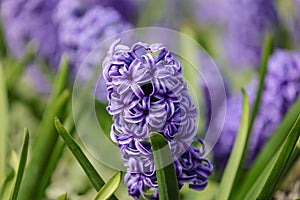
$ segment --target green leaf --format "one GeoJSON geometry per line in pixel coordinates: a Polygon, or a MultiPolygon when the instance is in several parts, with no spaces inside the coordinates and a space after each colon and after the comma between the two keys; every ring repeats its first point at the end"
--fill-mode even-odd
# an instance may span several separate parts
{"type": "MultiPolygon", "coordinates": [[[[266,191],[262,191],[263,187],[269,187],[274,189],[278,183],[282,176],[282,174],[288,165],[289,161],[291,158],[292,152],[295,146],[299,136],[300,131],[299,133],[300,122],[298,118],[297,121],[294,125],[289,133],[287,138],[282,146],[277,152],[274,156],[270,158],[267,165],[263,170],[262,168],[261,173],[257,178],[256,176],[256,181],[250,188],[247,192],[246,194],[240,195],[235,199],[239,199],[242,196],[244,200],[248,200],[257,199],[260,193],[261,194],[265,195],[268,193],[266,191]],[[287,158],[288,155],[289,159],[285,160],[282,160],[283,157],[287,158]],[[296,124],[297,126],[298,124],[298,134],[296,129],[295,128],[296,124]],[[291,134],[295,134],[292,137],[294,137],[291,141],[291,134]],[[275,167],[277,166],[275,165],[281,165],[279,166],[275,167]],[[269,183],[266,182],[269,180],[269,183]]],[[[273,191],[269,193],[271,199],[271,197],[272,197],[273,191]]],[[[265,196],[263,199],[270,199],[265,196]]]]}
{"type": "Polygon", "coordinates": [[[0,199],[8,199],[9,193],[6,191],[10,190],[8,191],[10,192],[11,187],[10,186],[15,176],[15,171],[12,169],[11,169],[5,179],[2,185],[1,186],[0,195],[0,199]],[[7,192],[8,193],[7,198],[6,196],[7,192]]]}
{"type": "Polygon", "coordinates": [[[252,130],[255,119],[258,112],[261,100],[261,98],[264,86],[264,82],[267,70],[267,64],[270,56],[273,50],[273,38],[270,36],[272,35],[267,35],[264,42],[263,54],[261,63],[260,68],[260,76],[259,85],[256,98],[255,101],[252,111],[252,113],[248,131],[251,132],[252,130]]]}
{"type": "Polygon", "coordinates": [[[97,195],[94,199],[95,200],[105,200],[109,198],[117,189],[120,183],[121,179],[121,172],[116,172],[113,176],[100,190],[97,195]]]}
{"type": "Polygon", "coordinates": [[[273,158],[276,153],[278,150],[282,145],[282,141],[284,141],[289,131],[293,126],[299,114],[300,106],[300,98],[298,98],[298,99],[290,109],[272,136],[268,141],[265,146],[259,154],[253,165],[243,178],[244,181],[240,184],[238,191],[234,197],[235,200],[243,199],[255,182],[260,175],[263,169],[267,168],[266,167],[269,163],[270,158],[273,158]]]}
{"type": "Polygon", "coordinates": [[[56,78],[55,78],[52,95],[51,100],[52,100],[56,99],[67,86],[68,81],[69,63],[68,57],[64,54],[62,57],[60,65],[60,68],[56,78]]]}
{"type": "Polygon", "coordinates": [[[69,93],[66,89],[54,102],[54,105],[51,101],[47,109],[51,109],[51,113],[46,111],[42,121],[39,126],[37,131],[37,135],[32,150],[32,157],[26,170],[23,182],[20,189],[20,194],[24,200],[29,200],[40,199],[37,194],[41,194],[45,188],[41,188],[40,181],[44,179],[43,176],[48,176],[49,179],[51,174],[45,174],[45,170],[47,167],[58,137],[54,128],[53,121],[50,125],[49,119],[53,119],[56,115],[64,117],[64,113],[69,97],[69,93]]]}
{"type": "MultiPolygon", "coordinates": [[[[65,147],[65,142],[61,139],[63,138],[58,138],[57,142],[50,158],[45,170],[44,171],[44,176],[42,176],[40,182],[40,186],[41,188],[45,188],[47,187],[49,183],[49,179],[54,171],[61,156],[65,147]]],[[[67,117],[65,124],[65,126],[68,131],[71,135],[73,135],[75,127],[75,126],[72,113],[67,117]]],[[[43,192],[42,190],[39,192],[43,192]]],[[[43,194],[38,194],[41,195],[43,194]]]]}
{"type": "Polygon", "coordinates": [[[67,200],[67,194],[65,194],[67,193],[63,194],[56,198],[56,200],[67,200]]]}
{"type": "Polygon", "coordinates": [[[264,200],[271,199],[282,174],[291,155],[293,150],[295,147],[300,134],[300,114],[294,125],[290,131],[285,141],[281,150],[278,158],[268,178],[265,183],[263,188],[260,193],[257,199],[260,200],[264,200]]]}
{"type": "Polygon", "coordinates": [[[24,133],[24,138],[21,153],[20,158],[17,175],[16,179],[12,192],[10,199],[12,200],[16,200],[18,196],[18,194],[20,187],[23,176],[24,171],[25,169],[27,158],[28,151],[29,139],[29,133],[27,128],[25,128],[24,133]]]}
{"type": "Polygon", "coordinates": [[[5,178],[6,157],[6,150],[8,130],[8,120],[9,116],[8,111],[8,106],[7,91],[4,76],[3,67],[1,61],[0,64],[0,185],[2,184],[2,180],[6,179],[5,178]]]}
{"type": "Polygon", "coordinates": [[[239,131],[232,151],[227,165],[223,175],[222,178],[219,189],[216,199],[221,200],[228,200],[232,191],[236,175],[240,164],[241,164],[242,160],[243,151],[246,147],[246,143],[248,132],[249,123],[250,115],[250,108],[249,101],[246,94],[244,90],[242,90],[243,96],[243,109],[239,131]]]}
{"type": "Polygon", "coordinates": [[[234,193],[238,190],[239,181],[241,181],[243,173],[244,173],[244,163],[246,159],[247,152],[249,140],[250,139],[253,126],[256,116],[259,110],[262,95],[264,86],[264,82],[267,70],[267,65],[269,57],[273,50],[273,39],[271,35],[267,34],[264,41],[263,54],[260,66],[260,78],[259,83],[258,90],[256,94],[256,97],[253,108],[252,107],[251,117],[249,125],[248,132],[246,140],[246,148],[243,149],[243,153],[241,161],[238,170],[233,187],[234,193]]]}
{"type": "Polygon", "coordinates": [[[41,184],[41,181],[50,180],[52,173],[45,173],[49,162],[49,158],[51,158],[53,152],[58,139],[58,135],[55,130],[53,122],[53,117],[58,116],[63,119],[66,117],[68,100],[70,95],[68,90],[64,90],[67,86],[68,76],[68,65],[67,58],[63,56],[61,63],[57,76],[55,80],[55,84],[53,88],[51,97],[49,102],[44,113],[43,118],[39,125],[36,132],[36,137],[32,149],[32,157],[27,168],[24,178],[23,183],[20,189],[20,196],[22,196],[22,200],[30,200],[41,199],[44,194],[45,189],[43,184],[41,184]]]}
{"type": "Polygon", "coordinates": [[[278,153],[277,152],[273,158],[270,158],[269,162],[265,169],[262,169],[261,173],[257,178],[256,176],[256,181],[251,187],[245,196],[243,196],[243,200],[251,200],[256,199],[256,198],[261,190],[261,189],[266,181],[268,177],[270,174],[270,172],[274,165],[278,157],[278,153]]]}
{"type": "Polygon", "coordinates": [[[154,160],[156,171],[156,175],[158,183],[159,198],[162,200],[178,200],[179,198],[179,194],[178,183],[176,174],[170,149],[169,148],[168,143],[164,137],[160,134],[154,134],[154,135],[150,137],[151,142],[153,151],[154,160]]]}
{"type": "MultiPolygon", "coordinates": [[[[54,122],[56,129],[59,134],[63,139],[72,153],[75,157],[79,163],[91,182],[94,187],[98,192],[104,184],[104,182],[93,166],[83,152],[79,146],[73,139],[72,137],[62,125],[57,117],[56,119],[55,117],[54,122]]],[[[111,199],[117,199],[113,195],[111,199]]]]}

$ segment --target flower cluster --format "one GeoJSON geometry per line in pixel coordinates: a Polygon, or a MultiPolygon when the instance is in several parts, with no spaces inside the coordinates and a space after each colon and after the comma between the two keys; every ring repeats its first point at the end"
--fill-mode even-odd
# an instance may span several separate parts
{"type": "Polygon", "coordinates": [[[238,67],[245,66],[249,66],[258,67],[260,61],[261,55],[261,51],[265,33],[275,27],[277,20],[277,15],[273,4],[273,0],[257,0],[251,1],[235,0],[231,0],[226,3],[226,14],[228,18],[226,24],[227,33],[224,38],[225,44],[225,48],[227,49],[228,57],[232,65],[238,67]],[[243,56],[238,56],[242,53],[243,56]]]}
{"type": "Polygon", "coordinates": [[[1,15],[4,27],[5,36],[9,49],[16,57],[21,58],[25,55],[26,45],[31,41],[35,42],[38,51],[38,55],[45,60],[52,66],[56,68],[59,62],[60,57],[61,53],[58,40],[57,33],[57,28],[52,19],[52,14],[57,4],[58,0],[51,0],[47,1],[39,0],[3,0],[1,3],[1,15]]]}
{"type": "MultiPolygon", "coordinates": [[[[87,4],[86,2],[79,0],[75,0],[71,1],[67,0],[61,0],[58,5],[54,16],[55,20],[59,27],[59,37],[62,48],[69,56],[71,63],[77,70],[89,53],[103,41],[108,38],[132,27],[117,11],[110,7],[104,7],[98,3],[91,3],[87,4]]],[[[91,63],[91,67],[93,67],[98,63],[91,63]]]]}
{"type": "Polygon", "coordinates": [[[197,110],[189,94],[185,83],[182,78],[182,69],[180,64],[166,47],[159,44],[136,43],[131,47],[120,45],[118,40],[111,47],[103,63],[103,75],[107,83],[107,96],[109,103],[107,110],[113,117],[114,123],[111,130],[111,137],[120,147],[125,165],[128,169],[125,177],[125,181],[128,187],[129,194],[137,199],[141,196],[149,196],[154,199],[158,198],[157,182],[151,145],[147,140],[152,132],[156,132],[161,134],[167,139],[172,153],[175,160],[174,164],[177,172],[179,189],[186,182],[192,182],[189,187],[200,190],[204,189],[207,183],[207,178],[211,174],[212,166],[209,161],[203,157],[205,152],[204,147],[204,143],[200,139],[203,149],[202,153],[199,149],[190,147],[191,142],[195,139],[196,130],[195,119],[197,115],[197,110]]]}
{"type": "MultiPolygon", "coordinates": [[[[289,109],[297,99],[300,93],[300,52],[290,52],[282,50],[277,50],[270,58],[268,64],[268,70],[265,79],[265,83],[260,106],[257,116],[254,123],[248,151],[248,164],[250,165],[258,153],[279,124],[289,109]]],[[[216,161],[221,168],[225,166],[234,142],[239,127],[241,114],[242,102],[241,94],[230,98],[227,102],[227,112],[224,127],[220,138],[214,149],[214,153],[216,161]]],[[[256,96],[257,84],[251,84],[247,89],[247,93],[251,104],[253,105],[256,96]]]]}

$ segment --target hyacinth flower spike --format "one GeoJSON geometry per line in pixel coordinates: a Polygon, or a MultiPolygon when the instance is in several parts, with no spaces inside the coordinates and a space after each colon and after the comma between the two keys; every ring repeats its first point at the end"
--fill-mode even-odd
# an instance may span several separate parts
{"type": "Polygon", "coordinates": [[[128,188],[128,193],[136,199],[145,198],[158,199],[158,186],[152,148],[149,139],[150,134],[155,132],[163,135],[168,142],[174,161],[174,165],[178,181],[179,190],[186,183],[190,183],[188,187],[198,190],[203,190],[207,184],[208,178],[211,174],[213,167],[209,160],[204,157],[205,153],[205,146],[204,141],[200,138],[201,149],[189,146],[195,139],[197,129],[195,123],[195,119],[198,113],[196,108],[188,91],[182,75],[182,68],[180,63],[167,48],[160,44],[135,43],[130,47],[124,45],[120,45],[120,39],[112,44],[103,63],[103,76],[106,81],[108,105],[107,110],[112,115],[114,122],[111,129],[111,137],[114,142],[118,144],[127,170],[124,180],[128,188]]]}

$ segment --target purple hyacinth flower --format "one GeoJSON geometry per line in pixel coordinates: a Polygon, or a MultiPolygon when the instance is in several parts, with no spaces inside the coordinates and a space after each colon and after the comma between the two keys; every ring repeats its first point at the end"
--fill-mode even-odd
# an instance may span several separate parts
{"type": "Polygon", "coordinates": [[[194,13],[195,17],[200,24],[208,25],[209,24],[216,24],[221,25],[225,23],[228,16],[225,9],[228,2],[221,0],[194,0],[193,3],[194,9],[194,13]]]}
{"type": "Polygon", "coordinates": [[[114,123],[111,130],[111,139],[118,144],[127,170],[125,181],[128,187],[128,192],[136,199],[148,197],[154,199],[158,199],[158,192],[156,175],[152,149],[148,139],[152,132],[156,132],[162,134],[168,142],[175,161],[174,163],[178,178],[178,185],[180,189],[183,184],[189,182],[192,189],[203,190],[212,171],[212,164],[204,157],[205,151],[204,142],[200,139],[203,151],[190,147],[191,142],[194,141],[197,130],[195,123],[195,119],[197,115],[197,110],[189,94],[185,83],[182,76],[182,68],[179,62],[166,47],[160,44],[155,44],[137,43],[130,47],[123,45],[118,45],[120,41],[116,41],[111,47],[103,63],[103,72],[107,87],[108,111],[113,117],[114,123]]]}
{"type": "MultiPolygon", "coordinates": [[[[262,149],[264,145],[272,134],[276,129],[282,119],[299,96],[300,92],[300,52],[290,52],[282,50],[277,50],[270,58],[268,64],[268,70],[265,79],[265,83],[260,106],[257,116],[254,123],[249,145],[247,159],[248,166],[250,166],[258,152],[262,149]]],[[[236,137],[240,123],[242,104],[242,98],[240,94],[230,98],[227,102],[227,112],[225,122],[222,133],[218,142],[215,146],[213,150],[217,166],[221,168],[225,166],[236,137]]],[[[256,96],[257,84],[252,84],[246,89],[250,102],[252,106],[256,96]]]]}
{"type": "Polygon", "coordinates": [[[261,59],[261,51],[264,38],[266,32],[271,31],[275,28],[277,20],[276,12],[273,4],[273,0],[230,0],[226,5],[225,9],[227,14],[227,21],[225,25],[226,32],[224,37],[225,47],[230,62],[233,67],[244,67],[242,66],[258,67],[259,63],[261,59]]]}
{"type": "Polygon", "coordinates": [[[34,42],[37,47],[38,53],[38,57],[45,60],[55,69],[57,68],[60,58],[61,52],[59,46],[57,34],[57,28],[52,19],[52,14],[58,1],[59,0],[51,0],[47,1],[39,0],[16,0],[12,1],[8,0],[3,0],[1,4],[1,15],[3,23],[6,41],[8,45],[9,50],[18,58],[22,58],[25,54],[26,49],[26,45],[30,42],[34,42]]]}
{"type": "MultiPolygon", "coordinates": [[[[59,37],[62,48],[68,55],[73,69],[73,73],[77,73],[84,61],[84,70],[80,73],[78,77],[83,80],[88,80],[93,73],[99,62],[98,55],[92,54],[93,56],[88,56],[95,48],[108,38],[131,28],[133,26],[125,20],[116,10],[110,7],[104,7],[99,3],[95,2],[85,3],[84,1],[76,0],[61,0],[58,5],[55,15],[55,20],[59,27],[59,37]]],[[[98,90],[96,97],[101,100],[106,100],[106,93],[98,90]]],[[[104,87],[104,81],[101,81],[100,89],[104,87]]]]}

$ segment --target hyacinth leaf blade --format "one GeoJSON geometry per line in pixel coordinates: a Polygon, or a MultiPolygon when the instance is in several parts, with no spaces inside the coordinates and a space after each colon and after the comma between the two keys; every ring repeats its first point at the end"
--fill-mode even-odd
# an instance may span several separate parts
{"type": "Polygon", "coordinates": [[[100,189],[98,193],[94,199],[95,200],[97,200],[108,199],[117,189],[118,188],[121,181],[121,176],[122,176],[121,172],[116,172],[104,186],[100,189]]]}
{"type": "Polygon", "coordinates": [[[17,200],[20,187],[23,176],[25,169],[27,160],[29,141],[29,132],[27,128],[25,128],[24,133],[24,138],[21,150],[21,152],[19,164],[17,172],[16,180],[15,181],[11,195],[10,200],[17,200]]]}
{"type": "Polygon", "coordinates": [[[261,190],[261,189],[266,181],[268,177],[270,174],[270,172],[274,165],[278,157],[279,153],[279,151],[273,156],[274,157],[270,159],[268,164],[265,169],[263,169],[261,174],[255,179],[257,180],[251,187],[247,193],[243,198],[243,199],[247,200],[251,200],[256,198],[261,190]]]}
{"type": "Polygon", "coordinates": [[[267,34],[265,40],[263,50],[263,54],[261,63],[260,68],[260,76],[258,90],[256,94],[255,102],[252,111],[251,118],[248,131],[251,132],[253,127],[254,122],[259,109],[261,99],[264,86],[264,83],[267,70],[267,66],[269,58],[273,50],[273,39],[271,35],[267,34]]]}
{"type": "Polygon", "coordinates": [[[150,139],[153,151],[154,161],[156,169],[156,175],[158,184],[159,198],[159,199],[164,200],[175,200],[179,199],[179,194],[178,183],[176,174],[173,162],[169,163],[168,163],[172,158],[172,156],[166,140],[161,134],[155,134],[150,137],[150,139]]]}
{"type": "Polygon", "coordinates": [[[37,134],[33,148],[31,159],[25,172],[24,177],[23,183],[20,189],[20,194],[24,200],[30,199],[34,199],[38,198],[37,195],[44,192],[38,190],[43,190],[46,188],[41,188],[40,180],[43,180],[42,176],[48,176],[49,180],[52,174],[44,174],[45,170],[48,164],[48,160],[52,153],[54,147],[57,140],[57,135],[52,124],[49,124],[49,117],[52,115],[56,115],[60,116],[64,116],[64,112],[70,95],[68,91],[69,90],[65,90],[56,100],[55,104],[51,104],[47,109],[53,109],[49,116],[45,113],[44,117],[36,134],[37,134]]]}
{"type": "Polygon", "coordinates": [[[53,87],[51,97],[47,106],[44,112],[43,118],[38,127],[36,131],[36,138],[33,144],[32,151],[32,156],[27,168],[22,185],[20,189],[20,196],[25,200],[29,200],[40,199],[44,194],[45,188],[42,187],[41,181],[49,181],[52,173],[45,173],[49,160],[54,150],[58,137],[53,124],[53,117],[58,116],[64,120],[70,94],[66,88],[68,79],[68,59],[63,55],[61,62],[59,70],[55,80],[55,84],[53,87]]]}
{"type": "MultiPolygon", "coordinates": [[[[98,191],[102,188],[105,183],[96,170],[92,164],[88,159],[80,147],[74,140],[70,134],[63,126],[57,117],[56,119],[55,117],[54,122],[57,131],[64,141],[76,159],[79,163],[89,179],[96,191],[98,191]]],[[[109,199],[117,199],[113,194],[109,199]]]]}
{"type": "Polygon", "coordinates": [[[269,163],[270,158],[272,158],[276,153],[281,146],[286,137],[293,126],[299,114],[300,106],[300,98],[298,98],[294,105],[290,108],[288,112],[283,119],[276,130],[272,135],[272,136],[265,145],[261,152],[258,155],[254,163],[250,169],[245,175],[244,179],[245,181],[240,185],[238,193],[235,195],[235,199],[239,199],[244,197],[245,195],[257,180],[263,169],[267,168],[266,167],[269,163]]]}
{"type": "Polygon", "coordinates": [[[233,149],[229,158],[228,163],[223,174],[217,195],[216,194],[216,199],[221,200],[228,200],[231,194],[236,175],[238,171],[238,168],[241,162],[243,151],[246,147],[246,142],[248,131],[250,116],[250,107],[248,98],[244,89],[242,90],[243,96],[243,108],[240,127],[237,136],[233,149]]]}
{"type": "MultiPolygon", "coordinates": [[[[298,140],[297,144],[292,153],[290,157],[282,174],[281,177],[281,178],[283,181],[284,177],[287,177],[289,173],[289,171],[290,173],[294,165],[300,156],[300,150],[298,145],[300,140],[298,140]]],[[[284,181],[283,184],[283,185],[288,183],[288,181],[284,181]]]]}
{"type": "Polygon", "coordinates": [[[70,150],[73,154],[87,175],[96,190],[99,191],[100,189],[104,184],[104,182],[97,172],[96,170],[85,155],[82,150],[79,146],[74,140],[70,134],[63,126],[57,117],[54,120],[54,122],[56,129],[59,134],[63,139],[67,145],[70,150]]]}
{"type": "Polygon", "coordinates": [[[290,130],[281,150],[279,156],[266,181],[259,195],[256,199],[260,200],[267,199],[271,199],[278,184],[280,180],[281,175],[283,172],[295,146],[296,146],[300,133],[300,115],[298,115],[298,117],[293,126],[290,130]]]}
{"type": "MultiPolygon", "coordinates": [[[[258,88],[255,99],[254,105],[251,111],[251,115],[249,125],[248,132],[246,140],[246,147],[248,146],[248,145],[252,130],[255,119],[259,110],[262,95],[263,91],[265,78],[267,70],[267,66],[269,58],[273,50],[273,39],[271,35],[270,34],[266,34],[264,42],[262,60],[261,59],[260,70],[260,75],[258,88]]],[[[240,181],[244,171],[244,162],[246,159],[247,148],[245,148],[244,148],[243,152],[242,161],[239,167],[234,184],[233,188],[238,188],[239,181],[240,181]]],[[[235,189],[234,190],[233,194],[234,192],[235,194],[235,189]]]]}
{"type": "Polygon", "coordinates": [[[2,184],[2,180],[6,179],[5,178],[6,155],[6,143],[8,132],[8,102],[7,91],[5,81],[3,67],[1,62],[0,65],[0,111],[1,109],[0,116],[0,185],[2,184]]]}
{"type": "Polygon", "coordinates": [[[11,189],[15,175],[15,171],[11,168],[7,174],[3,183],[0,188],[0,199],[9,199],[9,194],[10,196],[11,189]]]}
{"type": "MultiPolygon", "coordinates": [[[[65,142],[60,138],[58,138],[58,140],[53,151],[46,168],[44,174],[49,174],[42,177],[40,182],[41,188],[46,188],[49,183],[49,176],[50,178],[52,174],[55,169],[60,158],[62,154],[65,147],[65,142]]],[[[64,125],[68,131],[71,135],[71,136],[74,134],[75,126],[72,113],[65,119],[64,125]]],[[[43,192],[42,190],[39,192],[43,192]]],[[[41,195],[43,194],[38,194],[41,195]]]]}
{"type": "Polygon", "coordinates": [[[66,193],[63,194],[56,198],[56,200],[67,200],[67,198],[68,198],[66,193]]]}
{"type": "MultiPolygon", "coordinates": [[[[243,194],[243,199],[248,200],[257,199],[259,195],[263,195],[262,199],[271,199],[273,195],[274,190],[276,186],[281,179],[281,174],[285,171],[291,157],[293,150],[296,145],[300,132],[299,133],[300,122],[298,117],[294,125],[290,131],[287,138],[281,147],[273,157],[269,161],[266,167],[262,171],[260,175],[256,179],[256,181],[247,192],[246,194],[243,194]]],[[[238,195],[236,199],[237,199],[242,195],[238,195]]]]}
{"type": "Polygon", "coordinates": [[[68,81],[69,67],[69,61],[68,57],[64,54],[62,57],[60,65],[60,68],[56,78],[55,79],[53,87],[53,91],[52,94],[51,99],[53,99],[57,98],[60,94],[67,86],[68,81]]]}

